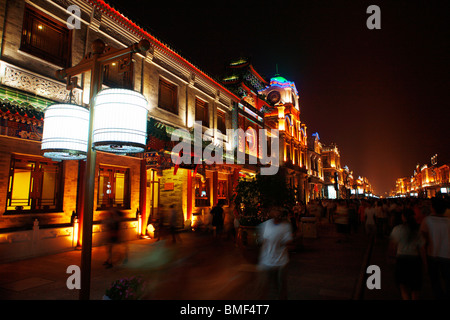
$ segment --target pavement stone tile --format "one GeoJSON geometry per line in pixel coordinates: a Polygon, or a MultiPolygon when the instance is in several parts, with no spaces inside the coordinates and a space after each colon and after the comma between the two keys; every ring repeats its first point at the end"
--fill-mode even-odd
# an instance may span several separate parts
{"type": "MultiPolygon", "coordinates": [[[[174,244],[164,240],[142,239],[128,242],[129,255],[128,264],[121,264],[122,252],[118,250],[116,256],[116,262],[112,268],[106,269],[103,265],[106,255],[105,247],[96,247],[92,248],[91,300],[101,300],[107,287],[115,280],[133,275],[142,275],[148,283],[145,299],[154,300],[253,300],[259,296],[256,287],[257,272],[254,262],[255,254],[251,259],[237,247],[232,239],[214,239],[211,233],[186,232],[181,234],[181,241],[174,244]]],[[[291,261],[288,268],[288,300],[352,300],[361,274],[362,266],[369,242],[368,237],[362,232],[350,235],[348,239],[343,239],[329,223],[318,224],[318,238],[303,239],[298,247],[290,253],[291,261]]],[[[66,285],[66,281],[69,276],[66,272],[68,265],[79,265],[81,260],[81,251],[74,250],[57,254],[0,264],[0,300],[78,300],[78,290],[69,290],[66,285]],[[27,281],[35,283],[27,286],[27,281]]],[[[362,298],[366,300],[400,300],[400,296],[392,277],[392,268],[383,259],[387,246],[387,239],[382,239],[375,243],[369,263],[379,265],[382,271],[382,290],[364,290],[362,298]]],[[[423,299],[430,299],[429,291],[427,286],[423,299]]]]}

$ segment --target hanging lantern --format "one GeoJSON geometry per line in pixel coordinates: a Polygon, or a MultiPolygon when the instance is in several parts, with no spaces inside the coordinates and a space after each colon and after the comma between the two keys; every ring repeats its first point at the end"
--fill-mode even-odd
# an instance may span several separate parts
{"type": "Polygon", "coordinates": [[[44,121],[43,134],[41,148],[45,157],[61,160],[77,160],[86,158],[89,121],[89,110],[80,105],[69,104],[55,104],[50,106],[45,110],[44,117],[44,121]]]}
{"type": "Polygon", "coordinates": [[[145,148],[147,135],[147,126],[148,104],[147,100],[141,93],[131,90],[125,89],[112,88],[101,90],[95,98],[94,111],[93,148],[97,150],[116,153],[134,153],[143,152],[145,148]]]}

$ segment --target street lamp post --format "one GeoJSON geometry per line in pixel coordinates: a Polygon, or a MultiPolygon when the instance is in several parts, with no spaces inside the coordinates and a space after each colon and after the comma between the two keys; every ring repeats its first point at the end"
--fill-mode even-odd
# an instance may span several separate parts
{"type": "Polygon", "coordinates": [[[84,179],[84,206],[82,230],[81,275],[80,300],[89,300],[90,296],[91,268],[92,234],[95,176],[96,156],[96,152],[92,147],[92,142],[94,118],[94,99],[102,86],[103,65],[118,60],[125,55],[135,53],[145,53],[150,47],[149,41],[144,39],[124,49],[113,49],[105,50],[106,46],[99,38],[92,43],[92,54],[85,57],[78,65],[57,71],[56,75],[59,79],[70,78],[79,74],[90,71],[91,73],[89,109],[89,126],[86,173],[84,179]]]}

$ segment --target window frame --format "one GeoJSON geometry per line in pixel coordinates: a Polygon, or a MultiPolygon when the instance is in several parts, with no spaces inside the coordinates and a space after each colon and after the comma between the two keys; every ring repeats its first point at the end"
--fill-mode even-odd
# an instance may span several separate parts
{"type": "Polygon", "coordinates": [[[222,201],[226,207],[227,206],[229,205],[229,188],[228,190],[229,181],[226,179],[218,179],[217,190],[217,199],[222,201]],[[222,194],[220,193],[221,189],[223,193],[222,194]]]}
{"type": "Polygon", "coordinates": [[[207,128],[210,128],[209,106],[209,103],[204,100],[197,97],[195,97],[195,121],[201,121],[203,126],[207,128]]]}
{"type": "MultiPolygon", "coordinates": [[[[31,6],[26,3],[23,17],[21,41],[20,42],[20,50],[36,57],[57,65],[63,67],[69,67],[71,64],[72,38],[72,30],[68,29],[66,25],[56,20],[42,12],[31,6]],[[60,38],[55,39],[61,42],[60,51],[61,56],[54,55],[42,48],[33,45],[31,39],[34,33],[33,26],[33,21],[37,20],[48,28],[50,28],[60,35],[60,38]]],[[[57,44],[53,42],[51,43],[46,43],[44,47],[51,47],[57,44]]]]}
{"type": "MultiPolygon", "coordinates": [[[[57,162],[47,159],[24,155],[17,155],[13,154],[11,157],[8,179],[6,202],[5,214],[22,214],[45,213],[61,212],[63,205],[63,167],[62,163],[57,162]],[[34,163],[32,168],[30,171],[30,179],[28,193],[28,203],[31,209],[11,209],[13,199],[12,197],[14,189],[15,169],[17,168],[16,164],[17,162],[34,163]],[[54,189],[53,196],[54,208],[50,208],[46,205],[42,204],[43,200],[44,175],[45,171],[42,167],[43,164],[53,166],[57,169],[55,182],[53,185],[54,189]]],[[[19,205],[15,208],[23,206],[24,205],[19,205]]]]}
{"type": "Polygon", "coordinates": [[[159,78],[158,95],[158,108],[159,108],[166,111],[171,113],[177,115],[179,114],[178,95],[178,86],[175,84],[161,77],[159,78]],[[171,106],[165,105],[163,105],[161,99],[162,95],[162,91],[161,91],[163,87],[169,89],[167,90],[172,90],[172,101],[171,106]]]}
{"type": "Polygon", "coordinates": [[[106,165],[99,165],[98,171],[97,182],[97,201],[96,210],[106,210],[110,208],[116,207],[122,209],[127,210],[131,208],[131,198],[130,185],[131,187],[130,178],[130,168],[119,167],[106,165]],[[111,189],[113,197],[107,197],[112,199],[107,199],[107,203],[101,200],[101,194],[100,189],[102,185],[101,182],[102,172],[106,172],[104,171],[109,172],[108,177],[112,183],[111,189]],[[124,198],[122,204],[117,204],[116,193],[116,173],[121,173],[125,174],[123,190],[124,190],[124,198]],[[111,205],[110,200],[113,200],[111,205]]]}
{"type": "Polygon", "coordinates": [[[226,128],[227,130],[226,123],[226,112],[223,111],[219,109],[217,109],[217,130],[218,130],[223,134],[225,135],[226,133],[226,128]],[[222,129],[220,124],[219,126],[219,119],[223,119],[222,124],[223,122],[223,126],[222,129]]]}
{"type": "Polygon", "coordinates": [[[131,54],[119,60],[108,63],[103,65],[103,84],[111,88],[117,88],[134,89],[134,63],[131,54]]]}
{"type": "Polygon", "coordinates": [[[197,209],[198,208],[210,207],[211,192],[210,187],[210,178],[204,178],[205,182],[202,182],[202,178],[200,177],[195,177],[194,180],[194,205],[197,209]],[[197,190],[206,192],[206,196],[202,196],[201,194],[198,194],[197,190]],[[197,187],[197,183],[198,185],[200,187],[197,187]]]}

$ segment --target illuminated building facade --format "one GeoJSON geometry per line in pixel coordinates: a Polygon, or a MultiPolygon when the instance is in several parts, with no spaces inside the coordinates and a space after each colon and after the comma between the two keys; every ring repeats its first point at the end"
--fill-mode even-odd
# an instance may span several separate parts
{"type": "Polygon", "coordinates": [[[264,120],[267,127],[279,130],[279,153],[280,157],[279,162],[280,167],[284,169],[288,183],[296,192],[296,200],[306,202],[308,198],[308,160],[306,124],[301,121],[300,114],[299,93],[294,83],[277,74],[270,79],[269,85],[264,89],[259,91],[259,94],[263,94],[272,106],[264,114],[264,120]]]}
{"type": "Polygon", "coordinates": [[[308,139],[307,157],[308,163],[308,191],[307,193],[308,201],[323,198],[324,170],[323,168],[322,155],[322,144],[318,133],[313,133],[308,139]]]}
{"type": "Polygon", "coordinates": [[[258,146],[259,133],[261,129],[265,129],[264,114],[265,110],[271,107],[265,97],[257,92],[268,86],[268,81],[255,70],[249,58],[240,57],[232,61],[228,64],[221,82],[231,91],[238,95],[240,99],[233,109],[232,116],[232,130],[241,129],[245,134],[245,140],[239,139],[235,135],[231,144],[235,149],[245,153],[245,163],[239,166],[240,177],[253,176],[259,172],[258,164],[251,164],[249,160],[250,155],[259,159],[261,156],[258,146]]]}
{"type": "MultiPolygon", "coordinates": [[[[143,94],[151,106],[147,124],[148,131],[147,148],[143,154],[119,155],[97,151],[93,228],[93,245],[100,245],[104,240],[102,220],[110,206],[119,207],[125,214],[124,227],[130,240],[146,232],[147,225],[158,213],[161,204],[167,207],[173,203],[180,212],[179,227],[191,227],[194,217],[222,199],[228,202],[234,171],[230,168],[203,165],[175,167],[169,155],[176,142],[170,140],[175,129],[185,129],[190,135],[195,120],[202,121],[202,130],[231,128],[233,107],[242,99],[187,60],[103,0],[11,1],[1,1],[0,109],[0,242],[3,248],[1,259],[5,261],[72,249],[81,244],[83,212],[83,178],[87,163],[82,160],[53,161],[42,156],[41,143],[43,124],[43,110],[56,102],[71,102],[87,107],[89,100],[90,76],[82,74],[78,77],[75,88],[71,91],[67,90],[67,83],[59,81],[54,74],[58,70],[76,65],[91,51],[90,44],[98,38],[111,48],[125,48],[146,38],[152,46],[146,54],[126,55],[122,60],[105,65],[103,75],[103,88],[119,87],[132,89],[143,94]],[[71,4],[80,9],[79,25],[73,30],[67,26],[71,14],[66,10],[71,4]]],[[[230,142],[226,134],[222,138],[225,146],[230,142]]],[[[210,140],[217,139],[215,132],[210,140]]]]}
{"type": "Polygon", "coordinates": [[[323,189],[324,197],[328,199],[340,199],[363,198],[374,197],[374,191],[371,184],[367,178],[359,176],[356,178],[353,172],[347,166],[341,167],[341,154],[336,144],[333,143],[322,148],[322,156],[324,176],[324,187],[323,189]]]}
{"type": "Polygon", "coordinates": [[[338,199],[342,197],[342,193],[344,186],[340,160],[340,153],[338,147],[334,144],[322,147],[322,155],[324,178],[324,197],[328,199],[338,199]]]}
{"type": "Polygon", "coordinates": [[[412,176],[399,178],[396,181],[395,186],[391,194],[392,196],[403,197],[422,197],[429,198],[434,197],[439,194],[449,194],[450,190],[449,164],[438,164],[437,159],[437,155],[433,155],[429,164],[417,165],[412,176]]]}

